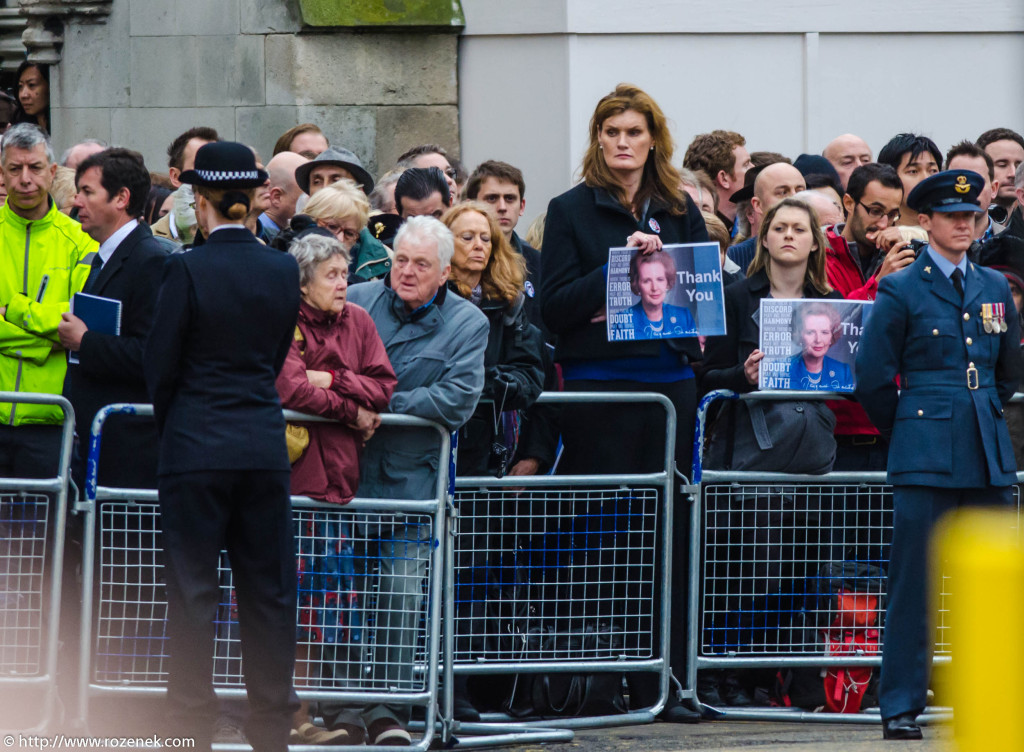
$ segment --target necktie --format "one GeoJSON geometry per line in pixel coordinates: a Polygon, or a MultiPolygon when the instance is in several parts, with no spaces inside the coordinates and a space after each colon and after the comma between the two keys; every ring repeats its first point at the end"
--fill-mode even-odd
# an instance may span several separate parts
{"type": "Polygon", "coordinates": [[[963,273],[959,268],[955,268],[951,276],[951,280],[954,287],[958,294],[962,299],[964,294],[963,279],[963,273]]]}
{"type": "Polygon", "coordinates": [[[99,253],[97,251],[91,263],[91,269],[83,288],[83,292],[90,292],[92,287],[100,273],[103,265],[103,261],[99,253]]]}

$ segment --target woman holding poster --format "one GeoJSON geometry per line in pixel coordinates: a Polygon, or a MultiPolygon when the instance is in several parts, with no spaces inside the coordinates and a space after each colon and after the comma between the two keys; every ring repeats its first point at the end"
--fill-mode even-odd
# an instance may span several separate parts
{"type": "MultiPolygon", "coordinates": [[[[680,186],[679,172],[673,167],[673,143],[663,111],[645,91],[624,83],[599,101],[590,122],[589,139],[581,170],[583,182],[550,201],[544,233],[542,315],[551,332],[558,336],[554,359],[561,364],[567,391],[608,392],[655,392],[668,396],[676,410],[676,459],[684,472],[691,452],[697,396],[692,362],[702,358],[697,336],[675,339],[609,342],[606,321],[606,278],[610,248],[633,247],[648,256],[668,244],[707,241],[707,232],[698,208],[680,186]]],[[[666,412],[653,404],[595,404],[567,406],[562,415],[563,454],[558,472],[569,474],[656,472],[664,463],[666,412]]],[[[633,708],[651,707],[658,701],[659,688],[653,674],[629,675],[633,708]]],[[[672,567],[677,572],[685,571],[688,561],[686,524],[677,520],[672,567]]],[[[672,623],[680,630],[685,624],[685,577],[674,577],[672,623]]],[[[675,722],[698,720],[672,696],[660,718],[675,722]]],[[[685,640],[672,640],[671,664],[678,672],[684,668],[685,640]]],[[[621,601],[612,593],[593,593],[608,617],[621,601]]]]}
{"type": "MultiPolygon", "coordinates": [[[[726,389],[743,394],[757,389],[761,362],[759,312],[761,299],[843,298],[827,284],[825,255],[828,246],[813,209],[801,200],[788,198],[775,205],[764,217],[757,238],[755,255],[746,278],[725,288],[726,335],[707,338],[701,391],[726,389]]],[[[714,422],[704,464],[711,469],[753,470],[770,472],[821,473],[830,471],[835,457],[834,414],[821,402],[755,402],[724,402],[714,422]],[[755,425],[768,431],[772,442],[765,442],[755,425]]],[[[727,585],[711,608],[718,614],[712,628],[716,645],[728,651],[759,640],[768,645],[779,637],[753,615],[768,610],[765,596],[776,595],[789,584],[813,573],[804,570],[809,557],[804,555],[793,566],[778,559],[764,574],[764,581],[774,589],[757,597],[738,591],[735,584],[727,585]]],[[[763,512],[774,502],[763,496],[742,511],[737,526],[722,526],[713,542],[723,550],[751,544],[769,549],[780,546],[779,526],[770,524],[763,512]]],[[[753,702],[745,678],[733,670],[721,675],[699,672],[698,697],[710,704],[744,705],[753,702]]]]}
{"type": "Polygon", "coordinates": [[[665,303],[666,294],[674,287],[676,279],[676,263],[670,254],[660,250],[647,254],[638,251],[630,260],[629,279],[631,292],[642,299],[629,309],[631,323],[636,339],[654,339],[670,337],[693,336],[697,334],[696,324],[691,313],[687,308],[665,303]]]}
{"type": "Polygon", "coordinates": [[[792,321],[792,334],[794,342],[802,349],[791,361],[789,374],[791,389],[812,391],[848,391],[853,389],[853,378],[849,365],[825,355],[841,336],[841,318],[838,311],[830,304],[818,302],[810,302],[794,306],[792,321]]]}

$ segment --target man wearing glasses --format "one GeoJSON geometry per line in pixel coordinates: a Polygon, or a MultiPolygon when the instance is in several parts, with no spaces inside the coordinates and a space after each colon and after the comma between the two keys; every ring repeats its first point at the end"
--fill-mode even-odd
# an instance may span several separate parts
{"type": "MultiPolygon", "coordinates": [[[[880,279],[911,264],[916,256],[909,242],[903,239],[897,226],[903,195],[902,181],[893,167],[877,163],[868,163],[857,168],[851,173],[843,200],[847,221],[825,229],[830,245],[827,250],[826,267],[829,284],[849,300],[874,300],[880,279]]],[[[888,444],[868,418],[862,407],[853,401],[838,401],[829,404],[836,416],[837,451],[835,469],[839,471],[880,471],[885,469],[888,453],[888,444]]]]}

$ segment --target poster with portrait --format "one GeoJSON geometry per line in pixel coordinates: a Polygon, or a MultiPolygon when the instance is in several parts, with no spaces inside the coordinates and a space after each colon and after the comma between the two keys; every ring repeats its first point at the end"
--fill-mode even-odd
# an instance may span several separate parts
{"type": "Polygon", "coordinates": [[[635,248],[612,248],[609,252],[606,298],[607,335],[610,342],[720,335],[725,333],[725,317],[719,243],[701,243],[665,245],[660,251],[643,254],[635,248]]]}
{"type": "Polygon", "coordinates": [[[853,392],[856,381],[855,361],[863,326],[870,312],[871,301],[765,298],[760,301],[760,349],[764,354],[759,371],[759,390],[779,390],[853,392]]]}

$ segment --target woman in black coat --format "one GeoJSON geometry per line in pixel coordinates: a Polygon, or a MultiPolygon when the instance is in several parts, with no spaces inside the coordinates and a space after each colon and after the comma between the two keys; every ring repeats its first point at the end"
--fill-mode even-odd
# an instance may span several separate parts
{"type": "Polygon", "coordinates": [[[252,151],[241,143],[217,142],[204,145],[196,152],[195,169],[181,173],[181,181],[195,186],[197,215],[208,238],[203,246],[168,258],[143,361],[160,441],[158,490],[163,539],[168,610],[169,675],[167,697],[171,725],[177,734],[195,738],[197,749],[209,749],[217,703],[211,684],[215,619],[219,594],[218,560],[221,549],[228,551],[236,588],[245,679],[250,709],[245,734],[256,752],[285,752],[293,713],[299,706],[292,689],[296,634],[296,564],[289,491],[290,469],[285,441],[285,423],[275,383],[293,341],[299,302],[299,270],[294,258],[265,247],[242,224],[252,204],[255,189],[266,181],[267,173],[257,168],[252,151]]]}
{"type": "MultiPolygon", "coordinates": [[[[677,410],[677,457],[682,463],[690,454],[697,393],[691,363],[702,358],[697,337],[660,341],[608,342],[605,320],[606,279],[609,248],[631,246],[649,254],[668,244],[708,241],[704,220],[690,198],[679,187],[679,175],[672,166],[672,142],[662,110],[644,91],[622,84],[599,102],[590,124],[590,143],[582,165],[583,182],[550,201],[544,234],[542,312],[545,323],[557,337],[555,360],[562,365],[566,391],[653,391],[669,396],[677,410]]],[[[569,411],[563,428],[564,452],[559,468],[566,473],[657,471],[661,463],[664,432],[653,427],[664,422],[656,409],[631,406],[569,411]],[[610,437],[630,440],[606,441],[610,437]]]]}
{"type": "MultiPolygon", "coordinates": [[[[606,275],[610,247],[632,246],[644,253],[658,251],[664,244],[708,241],[701,213],[680,187],[680,176],[672,165],[673,145],[664,115],[650,96],[636,87],[622,84],[599,101],[590,123],[590,141],[582,165],[583,182],[549,202],[542,255],[542,314],[546,325],[557,337],[555,360],[562,366],[566,391],[607,392],[656,392],[669,397],[676,409],[676,461],[684,471],[691,451],[697,397],[692,363],[702,357],[697,338],[609,343],[606,328],[606,275]]],[[[666,429],[664,412],[659,406],[596,404],[567,407],[561,420],[564,449],[558,472],[569,474],[657,472],[663,466],[666,429]]],[[[674,529],[672,615],[674,635],[671,662],[681,677],[685,653],[685,603],[687,560],[686,520],[678,518],[674,529]]],[[[652,673],[631,677],[631,704],[636,708],[653,705],[658,696],[652,673]]],[[[694,721],[698,718],[671,696],[661,719],[673,721],[694,721]]],[[[602,590],[593,596],[613,611],[619,594],[602,590]]]]}

